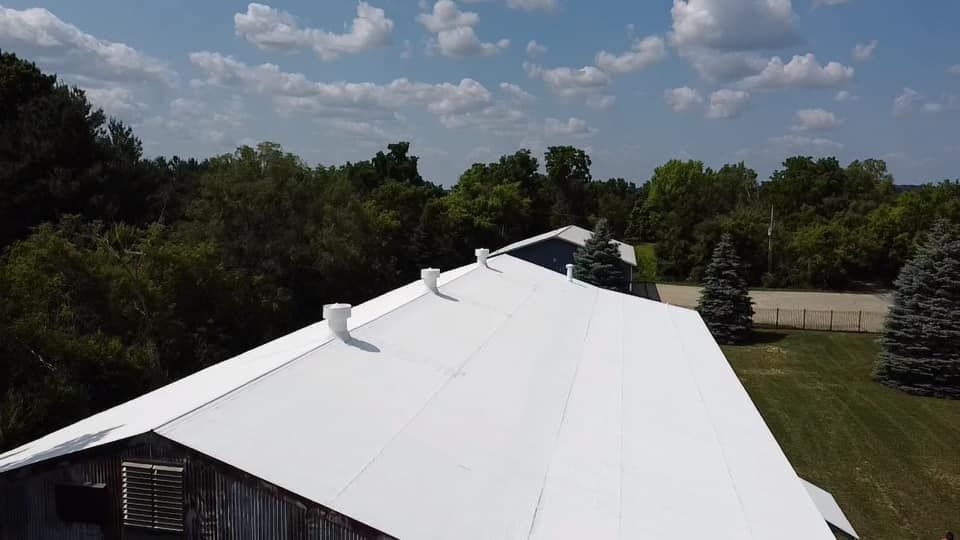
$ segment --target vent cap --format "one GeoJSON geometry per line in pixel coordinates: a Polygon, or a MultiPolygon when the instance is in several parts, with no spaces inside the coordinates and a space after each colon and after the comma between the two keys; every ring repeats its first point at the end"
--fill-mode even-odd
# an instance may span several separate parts
{"type": "Polygon", "coordinates": [[[122,462],[122,512],[124,526],[161,531],[184,532],[183,499],[183,467],[127,462],[122,462]]]}

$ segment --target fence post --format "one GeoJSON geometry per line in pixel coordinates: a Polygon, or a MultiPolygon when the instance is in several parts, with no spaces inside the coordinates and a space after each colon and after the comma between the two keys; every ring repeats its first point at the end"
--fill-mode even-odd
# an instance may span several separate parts
{"type": "Polygon", "coordinates": [[[861,328],[862,328],[861,324],[862,320],[862,311],[861,309],[858,313],[858,333],[862,331],[861,328]]]}
{"type": "Polygon", "coordinates": [[[833,329],[833,323],[834,311],[832,310],[830,310],[830,317],[829,330],[832,331],[833,329]]]}
{"type": "Polygon", "coordinates": [[[801,329],[804,329],[805,331],[805,326],[806,310],[807,312],[806,308],[803,309],[802,320],[801,329]]]}
{"type": "Polygon", "coordinates": [[[776,308],[775,323],[775,328],[779,328],[779,307],[776,308]]]}

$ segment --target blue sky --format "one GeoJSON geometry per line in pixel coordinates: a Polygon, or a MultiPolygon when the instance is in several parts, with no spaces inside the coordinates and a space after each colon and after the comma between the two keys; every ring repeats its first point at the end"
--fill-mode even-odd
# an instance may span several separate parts
{"type": "Polygon", "coordinates": [[[765,178],[785,157],[796,154],[837,156],[844,162],[871,157],[884,158],[900,184],[960,177],[960,39],[956,31],[960,4],[954,0],[687,0],[590,2],[582,0],[421,0],[218,2],[53,1],[36,3],[0,0],[0,48],[23,55],[86,90],[96,104],[134,126],[150,155],[210,156],[263,140],[275,141],[316,165],[366,159],[390,141],[412,140],[426,178],[449,186],[474,161],[490,161],[524,146],[539,154],[549,145],[572,144],[589,150],[595,177],[646,181],[656,166],[671,158],[696,158],[713,166],[743,160],[765,178]]]}

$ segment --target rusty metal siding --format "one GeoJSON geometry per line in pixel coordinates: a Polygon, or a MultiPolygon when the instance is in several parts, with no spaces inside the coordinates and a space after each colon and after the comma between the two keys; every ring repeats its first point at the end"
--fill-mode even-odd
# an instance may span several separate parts
{"type": "MultiPolygon", "coordinates": [[[[135,530],[123,527],[120,508],[121,462],[127,460],[183,465],[184,469],[184,538],[219,540],[247,539],[254,540],[352,540],[389,539],[387,535],[338,513],[284,491],[264,481],[155,435],[147,435],[105,447],[96,453],[86,453],[0,475],[0,539],[30,540],[55,538],[68,540],[127,539],[142,537],[135,530]],[[111,503],[108,522],[102,527],[93,524],[63,523],[57,517],[54,494],[57,483],[105,483],[111,503]]],[[[150,538],[174,538],[178,536],[157,536],[151,533],[150,538]]]]}

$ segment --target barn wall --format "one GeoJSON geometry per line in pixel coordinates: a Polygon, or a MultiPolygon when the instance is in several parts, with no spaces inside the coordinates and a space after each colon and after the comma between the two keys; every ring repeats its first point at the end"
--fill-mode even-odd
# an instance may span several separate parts
{"type": "Polygon", "coordinates": [[[268,483],[155,435],[147,435],[104,447],[92,453],[85,453],[0,475],[0,539],[62,539],[73,540],[150,538],[156,540],[182,536],[158,536],[122,526],[121,501],[121,464],[125,459],[184,466],[184,538],[221,540],[234,539],[266,540],[271,539],[317,539],[358,540],[391,538],[382,533],[333,511],[284,491],[268,483]],[[63,523],[57,515],[54,494],[57,483],[85,484],[105,483],[111,505],[105,525],[63,523]]]}
{"type": "MultiPolygon", "coordinates": [[[[552,238],[510,251],[508,254],[562,274],[566,274],[566,264],[574,264],[574,254],[578,248],[575,244],[556,238],[552,238]]],[[[622,291],[629,291],[632,279],[633,267],[626,263],[621,261],[621,268],[625,277],[622,287],[622,291]]]]}

